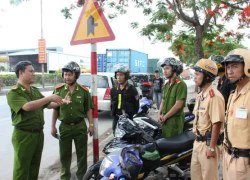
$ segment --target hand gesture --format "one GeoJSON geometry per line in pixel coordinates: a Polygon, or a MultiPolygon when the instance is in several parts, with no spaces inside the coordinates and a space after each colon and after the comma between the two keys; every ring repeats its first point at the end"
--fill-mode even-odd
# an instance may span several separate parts
{"type": "Polygon", "coordinates": [[[56,94],[54,94],[50,96],[50,102],[52,102],[56,103],[60,105],[63,104],[63,101],[61,97],[56,94]]]}
{"type": "Polygon", "coordinates": [[[57,128],[56,127],[52,127],[51,130],[51,135],[56,138],[57,132],[57,128]]]}
{"type": "Polygon", "coordinates": [[[64,104],[68,104],[71,103],[71,98],[69,94],[69,91],[65,96],[63,100],[62,98],[62,100],[64,104]]]}

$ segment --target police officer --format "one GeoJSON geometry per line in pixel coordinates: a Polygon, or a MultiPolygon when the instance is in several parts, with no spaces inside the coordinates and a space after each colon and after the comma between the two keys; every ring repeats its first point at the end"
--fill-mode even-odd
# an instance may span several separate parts
{"type": "Polygon", "coordinates": [[[35,72],[31,62],[27,61],[20,61],[15,68],[15,73],[18,79],[17,84],[11,88],[11,89],[7,94],[7,101],[11,111],[12,117],[12,124],[14,127],[12,138],[12,142],[14,149],[14,159],[13,180],[34,180],[38,179],[39,170],[40,164],[44,141],[43,127],[44,125],[44,116],[43,111],[44,107],[53,108],[57,106],[57,104],[63,104],[62,98],[56,95],[45,97],[41,94],[37,88],[30,85],[34,82],[35,76],[35,72]]]}
{"type": "Polygon", "coordinates": [[[183,111],[185,104],[187,96],[187,86],[183,80],[181,80],[177,73],[179,68],[180,64],[175,58],[166,58],[162,64],[161,63],[161,68],[162,66],[164,72],[164,76],[168,79],[168,81],[163,87],[163,98],[160,106],[159,113],[159,120],[162,124],[162,132],[164,137],[171,137],[180,133],[183,132],[184,122],[184,111],[183,111]]]}
{"type": "Polygon", "coordinates": [[[111,111],[113,116],[114,116],[112,128],[114,134],[119,117],[116,115],[120,115],[122,114],[122,110],[124,110],[127,115],[128,113],[129,118],[132,119],[134,114],[138,113],[139,107],[139,98],[138,93],[135,87],[128,83],[128,78],[129,80],[130,73],[127,67],[122,64],[118,64],[114,67],[115,75],[115,79],[117,79],[117,86],[114,86],[111,90],[111,111]]]}
{"type": "Polygon", "coordinates": [[[79,77],[80,73],[80,67],[76,62],[71,61],[62,68],[62,77],[64,78],[65,84],[60,85],[56,87],[54,93],[59,95],[63,97],[68,94],[71,99],[67,99],[69,103],[59,107],[53,111],[52,123],[51,134],[55,137],[59,135],[57,135],[56,122],[58,118],[61,122],[59,128],[60,136],[59,145],[60,149],[61,171],[61,180],[69,180],[71,176],[70,169],[72,153],[72,141],[74,141],[75,145],[77,160],[77,164],[78,168],[76,174],[78,179],[82,180],[87,168],[87,146],[88,138],[87,134],[92,135],[94,131],[94,127],[92,115],[92,110],[93,106],[89,92],[87,88],[78,84],[76,81],[79,77]],[[88,128],[85,122],[85,118],[86,116],[89,122],[89,126],[88,128]]]}
{"type": "Polygon", "coordinates": [[[234,91],[235,89],[235,84],[231,83],[229,79],[226,78],[225,73],[225,67],[222,63],[224,59],[224,57],[220,55],[214,55],[209,58],[212,60],[216,63],[218,70],[218,76],[219,78],[217,88],[220,91],[224,98],[225,102],[225,108],[226,110],[228,100],[230,93],[234,91]]]}
{"type": "Polygon", "coordinates": [[[234,93],[230,95],[228,102],[225,124],[224,141],[224,145],[225,151],[223,157],[223,180],[250,180],[250,113],[250,72],[250,51],[246,49],[239,48],[230,51],[223,62],[226,68],[226,76],[231,82],[236,84],[236,89],[234,93]]]}
{"type": "Polygon", "coordinates": [[[195,73],[194,79],[195,83],[201,90],[197,96],[195,105],[194,110],[195,118],[193,126],[193,130],[196,136],[196,139],[194,143],[191,164],[191,179],[198,180],[217,180],[218,176],[219,154],[220,156],[219,149],[217,143],[220,132],[224,118],[225,110],[224,105],[224,98],[218,90],[212,86],[212,82],[217,75],[218,71],[217,67],[214,61],[207,59],[200,59],[194,67],[195,73]]]}

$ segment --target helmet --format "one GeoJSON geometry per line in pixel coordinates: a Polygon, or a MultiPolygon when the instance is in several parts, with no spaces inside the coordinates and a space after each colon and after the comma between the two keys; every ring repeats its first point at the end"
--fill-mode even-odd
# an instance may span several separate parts
{"type": "Polygon", "coordinates": [[[181,61],[177,61],[178,65],[179,64],[176,71],[177,75],[180,75],[183,71],[183,63],[181,61]]]}
{"type": "Polygon", "coordinates": [[[161,65],[161,67],[164,67],[166,65],[171,66],[173,70],[173,72],[176,72],[178,68],[179,64],[177,60],[175,58],[171,57],[167,58],[166,57],[161,65]]]}
{"type": "Polygon", "coordinates": [[[228,55],[227,55],[222,63],[226,65],[231,62],[235,62],[244,63],[244,74],[249,77],[250,77],[250,51],[246,49],[240,48],[236,49],[235,49],[229,52],[228,55]]]}
{"type": "Polygon", "coordinates": [[[216,63],[218,70],[218,72],[224,72],[225,70],[224,64],[221,63],[224,61],[224,57],[220,55],[213,55],[208,58],[212,60],[216,63]]]}
{"type": "Polygon", "coordinates": [[[70,62],[65,65],[64,66],[62,69],[62,78],[64,73],[65,72],[69,72],[67,71],[74,72],[75,72],[75,74],[77,80],[80,74],[80,67],[76,62],[72,61],[70,62]]]}
{"type": "Polygon", "coordinates": [[[125,74],[125,79],[128,80],[130,76],[130,72],[128,68],[128,66],[126,66],[123,64],[117,64],[114,66],[115,78],[116,79],[117,79],[116,75],[119,71],[120,72],[125,74]]]}
{"type": "Polygon", "coordinates": [[[196,99],[195,98],[191,98],[187,103],[187,106],[190,112],[194,112],[193,111],[195,104],[196,99]]]}
{"type": "Polygon", "coordinates": [[[203,73],[205,77],[204,78],[203,83],[209,83],[213,81],[217,75],[218,74],[218,70],[217,66],[215,62],[209,59],[201,59],[195,64],[194,69],[196,71],[201,72],[203,73]]]}

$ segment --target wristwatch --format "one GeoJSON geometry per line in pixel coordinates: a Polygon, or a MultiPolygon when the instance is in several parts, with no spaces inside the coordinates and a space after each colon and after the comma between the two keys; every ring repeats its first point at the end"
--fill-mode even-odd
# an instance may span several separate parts
{"type": "Polygon", "coordinates": [[[215,149],[210,147],[209,146],[209,150],[214,153],[215,151],[215,149]]]}
{"type": "Polygon", "coordinates": [[[89,127],[94,127],[94,124],[90,123],[92,124],[89,124],[89,127]]]}

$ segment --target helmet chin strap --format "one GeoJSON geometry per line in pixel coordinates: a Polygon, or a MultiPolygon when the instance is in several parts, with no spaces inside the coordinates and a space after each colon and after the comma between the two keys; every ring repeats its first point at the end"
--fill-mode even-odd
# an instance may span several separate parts
{"type": "MultiPolygon", "coordinates": [[[[70,86],[74,85],[76,82],[76,78],[72,83],[68,84],[70,86]]],[[[65,82],[66,84],[66,81],[65,82]]]]}
{"type": "Polygon", "coordinates": [[[235,80],[230,80],[230,83],[235,84],[237,84],[238,83],[246,77],[245,73],[244,75],[242,75],[239,79],[235,80]]]}

